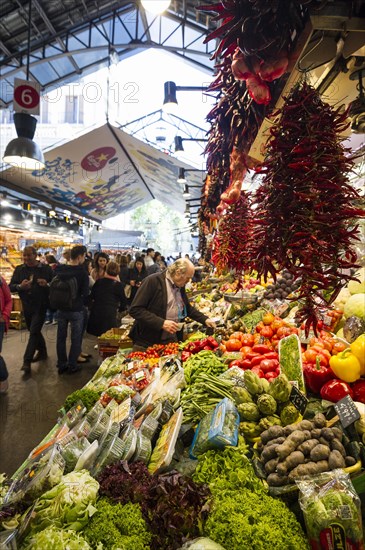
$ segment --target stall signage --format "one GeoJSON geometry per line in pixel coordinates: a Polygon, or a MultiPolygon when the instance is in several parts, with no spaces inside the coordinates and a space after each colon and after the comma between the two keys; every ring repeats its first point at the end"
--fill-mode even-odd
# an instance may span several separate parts
{"type": "Polygon", "coordinates": [[[13,107],[15,112],[20,112],[29,114],[40,115],[40,87],[38,83],[31,81],[14,78],[14,86],[13,107]]]}
{"type": "Polygon", "coordinates": [[[351,397],[347,395],[336,403],[334,407],[341,423],[344,428],[346,428],[352,424],[360,418],[360,414],[354,402],[351,397]]]}
{"type": "Polygon", "coordinates": [[[306,396],[294,385],[293,385],[291,393],[289,399],[296,409],[302,414],[304,413],[308,403],[308,400],[306,396]]]}

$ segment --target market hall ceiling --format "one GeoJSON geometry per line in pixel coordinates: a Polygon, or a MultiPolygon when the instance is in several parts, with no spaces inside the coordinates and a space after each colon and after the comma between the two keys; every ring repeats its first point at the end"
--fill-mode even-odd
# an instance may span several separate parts
{"type": "MultiPolygon", "coordinates": [[[[148,47],[162,48],[212,74],[214,62],[210,58],[215,48],[215,41],[204,46],[203,42],[207,33],[216,27],[209,16],[196,12],[197,0],[172,0],[170,7],[160,17],[145,11],[138,1],[133,2],[126,0],[113,1],[109,0],[31,0],[30,59],[30,72],[29,79],[38,82],[42,90],[52,89],[79,78],[81,74],[86,74],[108,65],[111,53],[117,54],[119,61],[148,47]]],[[[12,101],[14,77],[25,79],[28,54],[28,34],[29,0],[2,0],[0,10],[0,77],[3,83],[0,92],[0,107],[8,107],[12,101]]]]}

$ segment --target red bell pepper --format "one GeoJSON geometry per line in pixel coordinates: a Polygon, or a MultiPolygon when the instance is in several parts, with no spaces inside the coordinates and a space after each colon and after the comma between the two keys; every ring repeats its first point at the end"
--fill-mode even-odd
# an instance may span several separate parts
{"type": "Polygon", "coordinates": [[[323,385],[328,381],[336,378],[335,374],[333,373],[332,369],[322,364],[319,356],[316,356],[316,364],[310,363],[303,363],[303,369],[306,387],[312,392],[316,394],[319,394],[323,385]]]}
{"type": "Polygon", "coordinates": [[[187,361],[192,354],[191,352],[187,351],[184,350],[181,355],[181,358],[182,362],[183,362],[187,361]]]}
{"type": "Polygon", "coordinates": [[[341,380],[337,379],[332,379],[334,380],[330,380],[323,385],[320,391],[320,394],[323,399],[330,401],[335,402],[335,403],[347,395],[350,395],[351,398],[353,398],[353,392],[350,386],[345,382],[341,380]]]}
{"type": "Polygon", "coordinates": [[[358,402],[365,403],[365,380],[362,380],[362,379],[355,382],[351,385],[353,392],[353,399],[358,402]]]}
{"type": "Polygon", "coordinates": [[[207,338],[207,344],[212,348],[214,349],[218,347],[219,345],[215,338],[212,336],[211,336],[207,338]]]}

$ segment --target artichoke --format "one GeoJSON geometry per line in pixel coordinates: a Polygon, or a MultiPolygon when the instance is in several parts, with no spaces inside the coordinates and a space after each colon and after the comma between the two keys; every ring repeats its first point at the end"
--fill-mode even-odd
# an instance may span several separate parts
{"type": "Polygon", "coordinates": [[[245,388],[237,386],[233,388],[232,393],[232,397],[234,400],[236,405],[238,405],[244,403],[253,403],[252,398],[249,392],[245,388]]]}
{"type": "Polygon", "coordinates": [[[277,404],[274,398],[270,395],[266,393],[265,393],[261,395],[260,395],[257,401],[257,406],[260,412],[265,415],[272,415],[276,412],[277,406],[277,404]]]}
{"type": "Polygon", "coordinates": [[[252,395],[254,395],[262,393],[262,388],[260,379],[257,374],[253,372],[250,370],[245,370],[244,375],[244,382],[247,389],[250,393],[252,395]]]}
{"type": "Polygon", "coordinates": [[[261,432],[266,430],[275,425],[281,425],[281,421],[279,417],[277,416],[271,416],[271,415],[261,419],[258,425],[259,427],[261,432]]]}
{"type": "Polygon", "coordinates": [[[280,419],[282,423],[283,426],[285,426],[296,422],[299,418],[300,414],[299,412],[292,403],[287,403],[283,408],[280,414],[280,419]]]}
{"type": "Polygon", "coordinates": [[[237,407],[241,420],[254,421],[254,422],[259,420],[260,416],[260,412],[257,406],[253,403],[242,403],[237,407]]]}
{"type": "Polygon", "coordinates": [[[245,421],[240,423],[239,427],[240,433],[241,433],[246,437],[253,439],[251,438],[257,437],[260,435],[261,431],[257,423],[245,421]]]}
{"type": "Polygon", "coordinates": [[[270,394],[276,401],[280,402],[284,402],[288,401],[292,390],[292,386],[288,380],[288,379],[284,374],[280,374],[279,376],[274,379],[271,383],[270,388],[270,394]]]}

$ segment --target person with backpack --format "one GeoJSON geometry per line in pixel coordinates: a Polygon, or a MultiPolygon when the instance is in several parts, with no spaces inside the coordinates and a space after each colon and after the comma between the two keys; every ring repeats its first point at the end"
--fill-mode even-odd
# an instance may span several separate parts
{"type": "Polygon", "coordinates": [[[67,371],[71,373],[77,372],[82,368],[77,361],[81,353],[82,340],[84,324],[84,304],[89,292],[89,278],[87,273],[82,264],[84,263],[87,250],[85,246],[81,245],[74,245],[71,250],[71,257],[68,265],[59,265],[55,270],[55,276],[50,285],[50,304],[52,308],[58,310],[57,342],[56,346],[57,354],[57,363],[58,373],[62,374],[67,371]],[[70,324],[71,336],[71,345],[68,355],[66,345],[68,326],[70,324]]]}
{"type": "Polygon", "coordinates": [[[9,285],[11,292],[17,292],[21,300],[22,304],[24,317],[29,334],[28,342],[23,357],[23,364],[21,368],[24,374],[29,374],[31,370],[31,363],[47,359],[48,358],[45,340],[41,332],[44,323],[49,302],[48,298],[49,294],[49,284],[53,277],[53,272],[50,266],[37,261],[37,250],[32,246],[26,246],[23,251],[23,263],[15,268],[9,285]]]}

